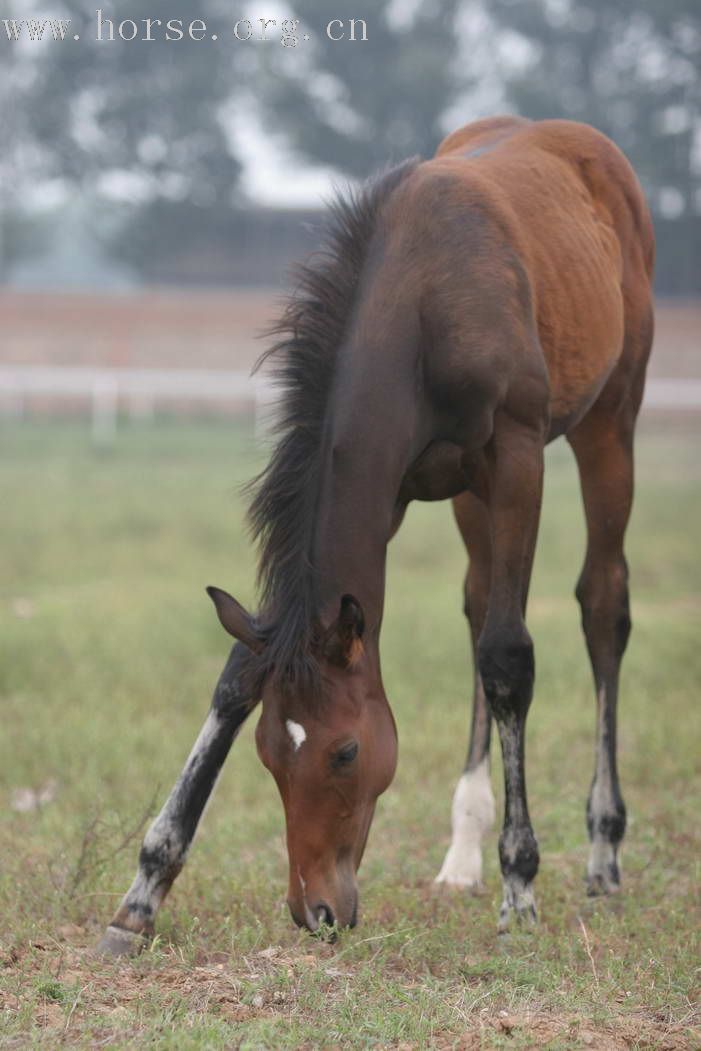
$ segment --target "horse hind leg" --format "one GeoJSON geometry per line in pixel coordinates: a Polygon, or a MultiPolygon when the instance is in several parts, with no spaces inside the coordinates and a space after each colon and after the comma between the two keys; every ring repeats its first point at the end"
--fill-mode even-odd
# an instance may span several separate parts
{"type": "Polygon", "coordinates": [[[482,879],[482,838],[494,825],[495,805],[490,776],[490,751],[491,717],[477,663],[477,644],[486,613],[491,571],[491,541],[487,508],[477,497],[465,492],[453,501],[454,514],[469,555],[469,568],[465,579],[464,596],[464,610],[470,627],[474,672],[474,689],[470,740],[465,768],[457,783],[452,802],[452,839],[435,883],[463,889],[479,889],[482,879]]]}
{"type": "Polygon", "coordinates": [[[535,672],[533,644],[524,619],[542,498],[544,420],[537,419],[529,425],[504,417],[495,433],[495,454],[490,483],[489,507],[493,542],[493,562],[488,608],[478,645],[478,665],[487,700],[499,732],[504,768],[505,802],[503,828],[498,842],[504,894],[499,920],[499,931],[506,931],[513,917],[536,920],[533,884],[539,865],[539,850],[528,813],[525,770],[525,735],[527,715],[532,700],[535,672]]]}
{"type": "Polygon", "coordinates": [[[156,914],[182,867],[199,822],[234,739],[252,707],[241,683],[241,666],[246,654],[245,647],[238,643],[233,649],[215,690],[209,714],[181,773],[161,811],[147,832],[141,848],[136,876],[96,949],[104,956],[136,955],[154,933],[156,914]]]}
{"type": "Polygon", "coordinates": [[[629,609],[628,569],[622,548],[633,498],[633,455],[632,446],[634,414],[631,410],[627,419],[619,413],[618,419],[599,413],[590,414],[569,437],[578,464],[587,525],[587,552],[575,593],[581,608],[582,624],[593,673],[597,702],[595,770],[587,803],[586,814],[590,845],[587,873],[588,892],[592,895],[616,892],[620,885],[618,853],[626,828],[626,811],[620,788],[617,767],[617,708],[620,666],[631,629],[629,609]]]}

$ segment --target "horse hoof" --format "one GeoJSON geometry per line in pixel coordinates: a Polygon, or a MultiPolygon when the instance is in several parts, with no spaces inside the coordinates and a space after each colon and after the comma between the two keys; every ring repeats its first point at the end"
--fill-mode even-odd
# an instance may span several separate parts
{"type": "Polygon", "coordinates": [[[499,935],[507,935],[511,928],[511,921],[514,916],[518,925],[526,929],[537,926],[538,920],[537,912],[534,903],[526,907],[517,909],[512,907],[508,907],[502,906],[497,926],[497,931],[499,935]]]}
{"type": "Polygon", "coordinates": [[[587,895],[590,897],[606,896],[616,894],[620,891],[620,881],[613,878],[607,873],[598,873],[587,875],[587,895]]]}
{"type": "Polygon", "coordinates": [[[439,895],[443,894],[448,895],[466,894],[478,897],[483,896],[486,892],[485,886],[481,879],[477,878],[447,878],[440,876],[434,879],[432,885],[433,892],[439,895]]]}
{"type": "Polygon", "coordinates": [[[618,863],[616,847],[611,844],[593,843],[586,873],[587,891],[588,896],[593,897],[615,894],[620,890],[620,871],[618,863]]]}
{"type": "Polygon", "coordinates": [[[110,957],[116,957],[127,956],[131,957],[139,955],[147,943],[147,938],[141,934],[130,931],[110,925],[96,947],[97,954],[110,957]]]}
{"type": "Polygon", "coordinates": [[[504,899],[500,911],[497,930],[499,934],[506,934],[510,927],[511,921],[514,915],[518,923],[528,926],[534,926],[537,922],[537,913],[532,884],[513,877],[504,881],[504,899]]]}

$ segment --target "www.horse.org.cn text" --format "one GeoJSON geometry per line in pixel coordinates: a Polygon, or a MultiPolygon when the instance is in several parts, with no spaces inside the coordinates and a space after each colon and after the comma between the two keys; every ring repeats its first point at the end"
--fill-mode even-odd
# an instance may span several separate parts
{"type": "Polygon", "coordinates": [[[226,26],[217,24],[216,28],[201,18],[191,20],[150,18],[117,20],[106,16],[98,9],[92,24],[77,32],[74,20],[52,18],[0,19],[0,41],[4,35],[11,44],[26,41],[31,43],[77,41],[85,37],[100,42],[148,42],[219,41],[277,43],[287,48],[296,47],[318,37],[335,42],[364,42],[368,40],[367,22],[363,19],[332,19],[319,29],[306,31],[297,18],[242,18],[226,26]]]}

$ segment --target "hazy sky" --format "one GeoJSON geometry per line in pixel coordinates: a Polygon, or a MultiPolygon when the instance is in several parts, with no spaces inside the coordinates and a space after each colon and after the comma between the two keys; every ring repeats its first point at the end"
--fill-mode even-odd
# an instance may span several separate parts
{"type": "MultiPolygon", "coordinates": [[[[328,168],[313,167],[305,163],[288,148],[281,137],[273,138],[255,115],[255,105],[251,99],[251,104],[237,106],[235,126],[230,133],[237,157],[244,165],[242,188],[255,202],[268,205],[294,206],[317,205],[330,196],[335,184],[344,184],[348,179],[328,168]],[[284,179],[279,178],[282,170],[286,173],[284,179]]],[[[456,23],[455,30],[459,35],[473,74],[477,76],[477,85],[472,88],[469,100],[457,98],[443,121],[446,133],[478,117],[504,109],[502,86],[495,75],[494,48],[498,46],[501,61],[521,62],[524,57],[524,45],[511,34],[503,34],[498,42],[490,38],[488,19],[482,10],[466,4],[456,23]]],[[[387,5],[390,18],[399,23],[409,21],[421,0],[393,0],[387,5]]],[[[272,7],[273,14],[282,17],[292,13],[292,7],[272,7]]]]}
{"type": "Polygon", "coordinates": [[[238,117],[236,130],[232,135],[237,148],[235,153],[244,166],[241,183],[242,190],[253,200],[264,205],[300,206],[317,205],[332,194],[334,182],[339,182],[339,176],[330,169],[308,167],[303,163],[278,139],[273,139],[268,132],[264,132],[253,114],[249,112],[244,118],[238,117]],[[285,174],[284,179],[279,176],[283,170],[285,174]]]}

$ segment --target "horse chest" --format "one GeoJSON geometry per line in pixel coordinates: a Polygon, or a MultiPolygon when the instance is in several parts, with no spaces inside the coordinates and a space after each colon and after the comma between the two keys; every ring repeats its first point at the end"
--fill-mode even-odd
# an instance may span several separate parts
{"type": "Polygon", "coordinates": [[[410,467],[404,477],[400,492],[400,502],[406,503],[412,500],[431,501],[449,499],[467,490],[475,492],[481,492],[484,472],[481,453],[473,456],[468,456],[460,446],[450,441],[435,441],[430,443],[410,467]]]}

